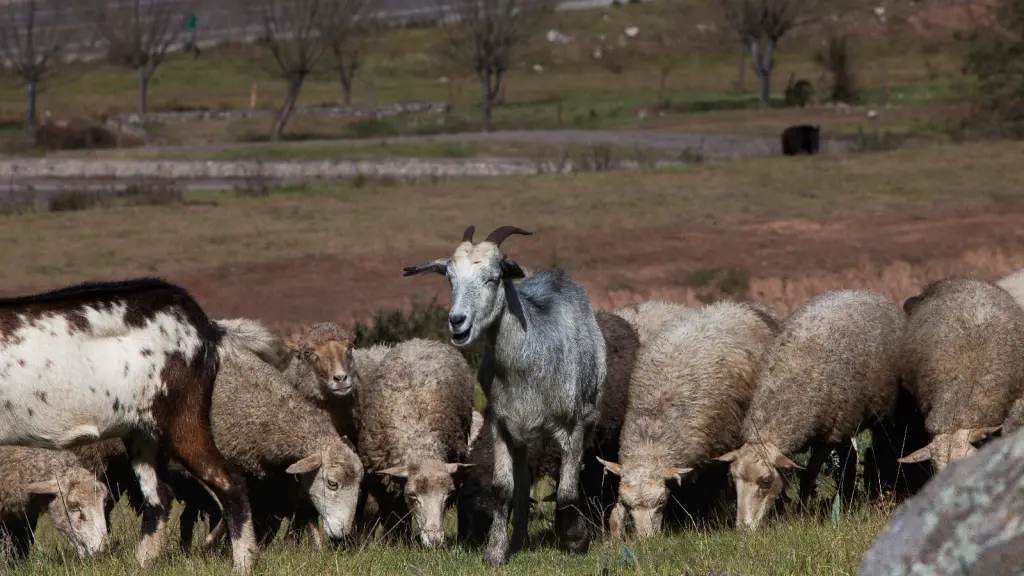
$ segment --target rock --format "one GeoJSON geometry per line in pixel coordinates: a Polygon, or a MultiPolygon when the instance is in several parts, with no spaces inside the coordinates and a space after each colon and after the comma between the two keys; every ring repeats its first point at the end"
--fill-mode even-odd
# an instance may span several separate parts
{"type": "Polygon", "coordinates": [[[626,37],[631,38],[635,38],[638,36],[640,29],[636,26],[629,26],[624,31],[626,37]]]}
{"type": "Polygon", "coordinates": [[[592,53],[592,57],[595,59],[601,59],[603,54],[602,49],[599,47],[594,49],[592,53]]]}
{"type": "Polygon", "coordinates": [[[548,42],[550,43],[563,45],[568,44],[573,40],[568,36],[555,29],[551,29],[547,31],[546,37],[548,42]]]}
{"type": "Polygon", "coordinates": [[[995,440],[971,457],[949,465],[938,474],[915,496],[900,506],[863,560],[858,573],[864,575],[941,574],[945,576],[971,576],[1024,574],[1024,429],[1009,436],[995,440]]]}
{"type": "Polygon", "coordinates": [[[540,64],[534,64],[532,68],[534,72],[538,73],[542,73],[544,71],[544,67],[540,64]]]}
{"type": "Polygon", "coordinates": [[[867,118],[872,119],[876,119],[878,115],[878,112],[874,109],[869,109],[866,114],[867,118]]]}

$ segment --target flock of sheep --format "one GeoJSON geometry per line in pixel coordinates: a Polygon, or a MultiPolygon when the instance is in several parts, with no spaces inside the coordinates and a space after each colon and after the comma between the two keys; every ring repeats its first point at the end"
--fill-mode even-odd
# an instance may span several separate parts
{"type": "Polygon", "coordinates": [[[289,536],[336,541],[380,529],[429,547],[443,546],[445,512],[456,505],[459,542],[485,548],[484,562],[500,565],[525,544],[533,484],[545,476],[557,481],[554,531],[561,549],[585,554],[595,533],[644,536],[719,513],[735,497],[737,528],[756,530],[782,498],[785,468],[801,470],[800,498],[812,498],[817,476],[833,450],[840,452],[839,487],[846,499],[855,491],[856,435],[871,430],[874,471],[868,491],[899,490],[902,463],[927,474],[972,453],[985,437],[1017,429],[1024,417],[1024,271],[996,283],[959,276],[936,281],[901,305],[872,290],[833,290],[817,296],[786,317],[759,303],[723,301],[696,308],[658,301],[595,312],[583,287],[559,270],[529,273],[499,248],[519,228],[501,227],[477,244],[470,226],[452,256],[404,269],[407,277],[431,271],[446,277],[451,287],[450,344],[420,339],[357,350],[352,333],[333,323],[312,324],[295,342],[282,340],[251,319],[209,321],[184,290],[157,280],[85,284],[45,294],[0,300],[0,469],[0,510],[6,553],[18,558],[29,552],[37,518],[48,511],[57,529],[85,557],[105,550],[111,509],[123,494],[144,519],[138,560],[145,568],[166,545],[169,500],[182,502],[181,543],[188,550],[199,517],[210,520],[209,547],[230,533],[237,572],[251,571],[256,546],[273,538],[286,518],[289,536]],[[458,348],[483,340],[485,354],[475,378],[458,348]],[[479,382],[488,400],[484,415],[473,411],[474,381],[479,382]],[[806,468],[793,459],[810,449],[806,468]]]}

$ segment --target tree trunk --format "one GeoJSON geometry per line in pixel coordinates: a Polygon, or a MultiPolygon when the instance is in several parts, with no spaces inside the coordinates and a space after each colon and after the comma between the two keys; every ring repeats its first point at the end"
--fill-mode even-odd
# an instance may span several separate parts
{"type": "Polygon", "coordinates": [[[26,109],[24,123],[24,135],[26,142],[34,143],[36,127],[36,111],[37,91],[38,85],[36,81],[33,80],[26,82],[26,109]]]}
{"type": "Polygon", "coordinates": [[[488,132],[493,130],[492,115],[494,92],[491,86],[491,80],[492,74],[489,69],[482,69],[479,73],[481,84],[483,100],[482,105],[482,131],[488,132]]]}
{"type": "Polygon", "coordinates": [[[760,107],[769,107],[771,100],[771,76],[774,64],[774,54],[775,42],[769,41],[764,48],[763,54],[761,52],[759,42],[755,40],[750,42],[751,63],[757,77],[759,90],[758,90],[760,107]]]}
{"type": "Polygon", "coordinates": [[[142,66],[137,69],[137,77],[139,93],[138,109],[140,114],[144,114],[147,112],[148,100],[148,83],[150,79],[151,72],[147,66],[142,66]]]}
{"type": "Polygon", "coordinates": [[[747,48],[741,45],[739,51],[739,61],[737,78],[736,89],[737,94],[745,92],[745,78],[746,64],[747,48]]]}
{"type": "Polygon", "coordinates": [[[293,110],[304,79],[303,75],[295,74],[289,80],[288,89],[284,103],[276,116],[271,135],[271,141],[280,141],[285,126],[293,110]]]}
{"type": "Polygon", "coordinates": [[[343,90],[344,106],[351,106],[351,101],[352,79],[346,73],[344,66],[341,66],[340,75],[340,82],[343,90]]]}

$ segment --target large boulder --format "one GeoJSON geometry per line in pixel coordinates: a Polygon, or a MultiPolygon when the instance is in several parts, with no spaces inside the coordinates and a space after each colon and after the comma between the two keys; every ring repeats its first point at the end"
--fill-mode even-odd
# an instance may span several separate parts
{"type": "Polygon", "coordinates": [[[995,440],[971,457],[951,464],[935,476],[918,494],[899,507],[887,526],[877,538],[861,565],[858,573],[865,576],[919,574],[951,576],[1024,575],[1024,429],[1010,436],[995,440]]]}

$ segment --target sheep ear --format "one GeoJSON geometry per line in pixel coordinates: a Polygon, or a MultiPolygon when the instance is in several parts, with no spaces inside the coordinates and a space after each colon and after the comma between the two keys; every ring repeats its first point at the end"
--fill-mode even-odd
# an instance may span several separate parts
{"type": "Polygon", "coordinates": [[[906,464],[911,463],[915,463],[927,461],[931,459],[931,443],[929,445],[914,452],[904,457],[897,459],[898,462],[906,464]]]}
{"type": "Polygon", "coordinates": [[[518,263],[507,257],[501,261],[500,266],[502,275],[501,276],[503,280],[517,280],[526,277],[524,272],[518,263]]]}
{"type": "Polygon", "coordinates": [[[968,442],[972,444],[978,442],[999,431],[1002,427],[1000,424],[999,426],[978,428],[975,428],[968,431],[968,442]]]}
{"type": "Polygon", "coordinates": [[[800,470],[804,470],[804,467],[797,464],[790,459],[781,453],[777,454],[774,460],[774,464],[776,468],[788,468],[800,470]]]}
{"type": "Polygon", "coordinates": [[[58,494],[59,490],[57,479],[52,479],[47,481],[41,482],[31,483],[24,486],[24,491],[30,494],[53,495],[58,494]]]}
{"type": "Polygon", "coordinates": [[[434,272],[443,275],[447,274],[446,273],[450,258],[443,258],[441,259],[437,259],[420,265],[405,267],[403,270],[403,276],[412,276],[421,274],[427,272],[434,272]]]}
{"type": "Polygon", "coordinates": [[[376,472],[379,474],[391,476],[397,478],[405,479],[408,475],[408,467],[404,466],[397,466],[376,472]]]}
{"type": "Polygon", "coordinates": [[[618,476],[621,474],[621,468],[620,464],[607,461],[599,457],[596,457],[599,462],[604,466],[606,470],[618,476]]]}
{"type": "Polygon", "coordinates": [[[684,476],[692,472],[693,468],[664,468],[662,471],[663,477],[665,481],[675,480],[677,482],[681,482],[684,476]]]}
{"type": "Polygon", "coordinates": [[[730,463],[736,460],[738,456],[739,450],[734,450],[722,455],[712,459],[716,461],[730,463]]]}
{"type": "Polygon", "coordinates": [[[449,475],[453,475],[460,471],[465,470],[471,468],[475,466],[475,464],[469,463],[446,463],[445,465],[446,471],[449,475]]]}
{"type": "Polygon", "coordinates": [[[319,454],[313,454],[315,455],[308,456],[294,463],[287,468],[286,472],[290,474],[305,474],[313,472],[319,469],[322,464],[321,458],[319,454]]]}

